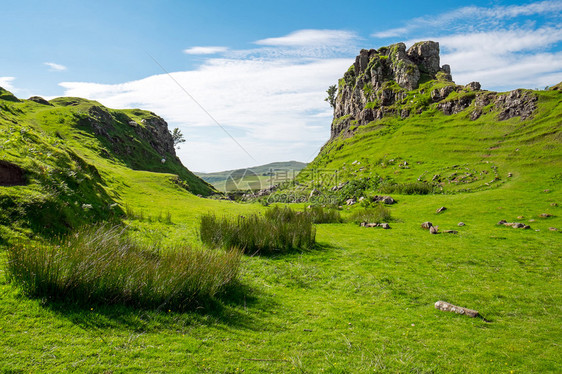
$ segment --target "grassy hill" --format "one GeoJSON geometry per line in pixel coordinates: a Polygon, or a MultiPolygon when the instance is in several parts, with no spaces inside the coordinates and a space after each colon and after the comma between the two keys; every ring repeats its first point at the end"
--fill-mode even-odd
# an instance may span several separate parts
{"type": "Polygon", "coordinates": [[[59,234],[88,223],[109,220],[118,220],[123,217],[126,203],[122,198],[123,190],[132,186],[127,180],[136,178],[145,171],[159,173],[163,189],[180,186],[187,191],[197,194],[208,195],[214,192],[213,188],[187,170],[176,156],[165,122],[153,113],[139,110],[114,110],[106,108],[94,101],[76,98],[58,98],[48,102],[42,99],[20,100],[4,89],[0,90],[0,169],[3,173],[0,185],[16,184],[8,187],[0,187],[0,227],[3,240],[11,234],[27,236],[37,234],[48,236],[59,234]],[[10,174],[21,175],[10,183],[10,174]]]}
{"type": "Polygon", "coordinates": [[[292,180],[307,164],[296,161],[288,161],[286,162],[276,162],[248,168],[209,173],[205,173],[195,172],[195,174],[207,182],[211,184],[219,191],[226,191],[227,183],[230,191],[231,188],[245,189],[259,189],[266,188],[270,186],[292,180]]]}
{"type": "MultiPolygon", "coordinates": [[[[560,327],[562,323],[562,258],[561,254],[562,202],[562,93],[558,91],[530,92],[538,98],[533,116],[524,120],[517,116],[504,121],[497,119],[500,108],[491,104],[477,120],[470,119],[474,106],[447,116],[427,97],[438,82],[428,81],[408,94],[420,97],[424,110],[404,118],[392,116],[350,130],[331,140],[297,178],[297,184],[272,196],[310,195],[332,197],[339,203],[348,198],[370,197],[385,192],[398,201],[389,208],[391,230],[361,227],[348,219],[367,204],[353,204],[340,210],[346,223],[316,225],[317,249],[269,256],[244,256],[238,284],[210,302],[196,305],[193,310],[141,309],[119,305],[83,306],[27,296],[7,278],[4,249],[0,250],[0,372],[199,372],[220,373],[253,372],[349,373],[378,372],[455,373],[556,373],[561,371],[560,327]],[[434,304],[438,299],[480,311],[485,320],[435,310],[434,304]],[[458,233],[431,235],[419,226],[425,220],[439,226],[440,231],[453,228],[458,233]],[[496,225],[501,219],[531,225],[527,230],[496,225]],[[443,205],[447,211],[435,213],[443,205]]],[[[133,237],[164,249],[183,243],[199,244],[198,223],[202,213],[231,216],[265,213],[270,207],[199,198],[174,181],[174,170],[162,171],[161,154],[154,154],[146,169],[127,156],[126,148],[98,138],[91,126],[79,127],[73,107],[52,102],[53,107],[17,99],[2,90],[0,103],[1,159],[25,170],[25,181],[12,169],[12,186],[0,186],[2,235],[49,239],[44,227],[65,217],[68,227],[50,227],[57,232],[73,229],[75,225],[118,216],[125,220],[133,237]],[[54,204],[56,215],[49,216],[44,204],[54,204]],[[169,213],[171,220],[158,219],[169,213]]],[[[141,126],[151,113],[122,112],[141,126]]],[[[98,104],[81,100],[85,109],[98,104]]],[[[300,209],[310,201],[292,206],[300,209]]]]}

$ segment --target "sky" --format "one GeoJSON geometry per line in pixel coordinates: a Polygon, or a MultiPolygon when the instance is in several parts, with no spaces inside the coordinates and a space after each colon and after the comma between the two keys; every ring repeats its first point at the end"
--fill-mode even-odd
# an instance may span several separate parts
{"type": "Polygon", "coordinates": [[[484,89],[502,91],[520,88],[542,89],[562,81],[562,0],[536,1],[384,1],[298,0],[270,1],[164,0],[32,1],[2,1],[0,16],[3,32],[0,56],[0,85],[22,98],[38,95],[49,99],[60,96],[76,96],[96,100],[111,108],[140,108],[155,112],[167,121],[170,129],[178,127],[187,139],[176,153],[191,171],[211,172],[259,165],[276,161],[312,161],[330,135],[332,108],[324,100],[328,86],[337,83],[362,48],[377,48],[401,41],[410,47],[415,41],[432,40],[440,42],[442,64],[449,64],[456,84],[479,81],[484,89]]]}

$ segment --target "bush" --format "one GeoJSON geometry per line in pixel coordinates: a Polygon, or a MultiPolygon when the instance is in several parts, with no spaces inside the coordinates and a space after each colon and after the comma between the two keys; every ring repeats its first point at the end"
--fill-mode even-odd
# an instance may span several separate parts
{"type": "Polygon", "coordinates": [[[177,308],[187,307],[194,299],[211,297],[237,279],[241,255],[239,250],[231,250],[225,251],[196,249],[181,247],[161,251],[154,247],[142,246],[126,237],[124,228],[100,226],[96,228],[84,229],[64,240],[58,245],[33,245],[19,244],[8,248],[8,279],[22,288],[27,295],[55,299],[66,299],[89,305],[93,303],[110,304],[120,303],[143,307],[167,306],[177,308]]]}
{"type": "Polygon", "coordinates": [[[380,188],[380,192],[387,194],[395,193],[409,195],[424,195],[433,193],[434,189],[433,185],[423,182],[412,182],[414,183],[409,183],[393,184],[385,185],[380,188]]]}
{"type": "Polygon", "coordinates": [[[374,223],[389,222],[391,219],[391,215],[390,210],[381,204],[378,204],[377,206],[370,208],[365,208],[354,211],[349,217],[349,221],[357,223],[366,222],[370,223],[374,223]]]}
{"type": "Polygon", "coordinates": [[[262,254],[299,249],[308,249],[314,246],[316,232],[310,216],[300,212],[296,212],[289,208],[282,208],[275,207],[265,212],[264,216],[255,214],[250,216],[239,216],[234,219],[224,217],[219,218],[212,214],[203,215],[200,220],[200,236],[203,243],[210,246],[233,247],[242,248],[246,254],[262,254]]]}

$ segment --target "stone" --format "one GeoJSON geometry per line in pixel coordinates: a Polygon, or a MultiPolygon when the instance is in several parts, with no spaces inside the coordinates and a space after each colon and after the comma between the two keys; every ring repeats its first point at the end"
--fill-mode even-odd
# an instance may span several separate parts
{"type": "Polygon", "coordinates": [[[520,220],[524,219],[524,216],[519,216],[516,218],[520,220]]]}
{"type": "Polygon", "coordinates": [[[554,202],[550,204],[551,206],[556,207],[559,205],[555,202],[554,202]]]}
{"type": "Polygon", "coordinates": [[[434,225],[431,222],[427,221],[428,222],[424,222],[421,224],[421,228],[424,229],[428,230],[434,225]]]}
{"type": "Polygon", "coordinates": [[[541,213],[540,216],[542,218],[547,218],[552,217],[552,215],[548,213],[541,213]]]}
{"type": "MultiPolygon", "coordinates": [[[[425,73],[431,76],[435,76],[441,70],[440,65],[440,51],[438,42],[428,41],[416,43],[409,48],[407,52],[407,57],[419,67],[420,72],[425,73]]],[[[449,74],[450,72],[450,68],[448,68],[449,74]]]]}
{"type": "Polygon", "coordinates": [[[384,229],[391,229],[390,225],[387,223],[383,223],[379,226],[382,227],[384,229]]]}
{"type": "Polygon", "coordinates": [[[356,202],[356,200],[352,198],[347,200],[346,201],[346,205],[350,206],[355,204],[356,202]]]}
{"type": "Polygon", "coordinates": [[[375,195],[372,199],[373,202],[381,202],[389,205],[394,204],[397,202],[390,196],[383,196],[375,195]]]}
{"type": "Polygon", "coordinates": [[[508,173],[507,177],[511,177],[514,175],[511,173],[512,172],[508,173]]]}
{"type": "Polygon", "coordinates": [[[465,223],[463,222],[459,222],[458,225],[460,227],[465,226],[465,223]]]}
{"type": "Polygon", "coordinates": [[[320,194],[320,191],[318,189],[314,188],[315,189],[312,189],[309,195],[309,199],[310,199],[315,196],[320,194]]]}
{"type": "Polygon", "coordinates": [[[429,229],[430,234],[438,234],[438,226],[431,226],[429,229]]]}
{"type": "Polygon", "coordinates": [[[558,229],[554,227],[549,227],[549,231],[558,231],[558,229]]]}
{"type": "Polygon", "coordinates": [[[479,91],[481,88],[481,86],[479,82],[471,82],[464,87],[467,89],[473,91],[479,91]]]}
{"type": "Polygon", "coordinates": [[[447,208],[443,206],[439,208],[436,210],[436,213],[440,213],[446,210],[447,210],[447,208]]]}
{"type": "Polygon", "coordinates": [[[447,302],[441,301],[437,301],[434,305],[436,309],[443,311],[453,312],[458,314],[465,315],[472,318],[478,317],[480,316],[478,311],[462,307],[456,306],[447,302]]]}
{"type": "Polygon", "coordinates": [[[454,234],[458,234],[458,231],[452,230],[444,230],[443,233],[454,234]]]}
{"type": "Polygon", "coordinates": [[[497,98],[495,101],[495,107],[499,109],[498,120],[506,120],[515,117],[519,117],[523,120],[531,117],[536,109],[536,103],[538,99],[535,93],[534,93],[520,89],[519,89],[508,92],[507,94],[498,94],[497,98]]]}
{"type": "Polygon", "coordinates": [[[504,225],[508,222],[505,220],[501,220],[496,224],[499,225],[504,225]]]}

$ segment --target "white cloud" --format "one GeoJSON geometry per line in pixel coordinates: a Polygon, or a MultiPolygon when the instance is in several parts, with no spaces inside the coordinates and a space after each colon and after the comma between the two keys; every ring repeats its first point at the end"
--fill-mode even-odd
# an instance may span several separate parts
{"type": "Polygon", "coordinates": [[[9,91],[15,91],[15,89],[12,83],[15,79],[15,77],[0,77],[0,87],[1,87],[9,91]]]}
{"type": "Polygon", "coordinates": [[[67,70],[67,67],[63,65],[51,62],[45,62],[44,65],[48,66],[50,71],[62,71],[67,70]]]}
{"type": "Polygon", "coordinates": [[[370,36],[377,38],[384,38],[404,36],[417,30],[423,29],[442,28],[449,32],[472,31],[484,28],[490,28],[501,24],[505,20],[523,16],[539,15],[551,18],[561,19],[562,1],[556,0],[538,2],[522,5],[499,6],[488,8],[473,6],[458,8],[452,11],[440,14],[436,16],[427,16],[415,18],[409,21],[402,27],[376,32],[370,36]]]}
{"type": "Polygon", "coordinates": [[[344,46],[357,39],[356,33],[343,30],[320,30],[308,29],[306,30],[299,30],[282,37],[269,38],[256,41],[254,44],[271,46],[294,47],[308,47],[331,46],[344,46]]]}
{"type": "Polygon", "coordinates": [[[167,74],[154,75],[140,80],[111,85],[83,82],[64,82],[60,84],[65,90],[65,95],[91,98],[113,108],[127,108],[138,107],[152,111],[162,116],[169,122],[170,128],[179,127],[188,140],[178,153],[190,170],[211,171],[240,168],[255,164],[290,159],[310,161],[310,150],[318,148],[329,138],[332,113],[324,99],[327,87],[337,81],[354,60],[345,58],[305,58],[284,56],[277,58],[209,58],[199,69],[171,73],[172,77],[184,88],[254,157],[254,161],[214,123],[167,74]]]}
{"type": "Polygon", "coordinates": [[[229,49],[228,47],[220,46],[196,46],[184,50],[183,52],[186,54],[193,55],[207,55],[220,53],[225,52],[229,49]]]}

